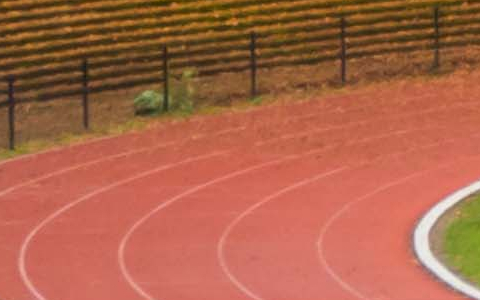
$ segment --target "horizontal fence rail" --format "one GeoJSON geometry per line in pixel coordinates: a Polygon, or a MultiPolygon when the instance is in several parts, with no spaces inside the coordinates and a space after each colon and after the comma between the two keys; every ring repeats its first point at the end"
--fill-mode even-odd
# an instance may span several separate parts
{"type": "Polygon", "coordinates": [[[249,0],[227,1],[209,0],[203,1],[185,0],[179,5],[172,6],[173,1],[120,0],[116,1],[95,0],[67,3],[57,0],[36,1],[4,1],[5,16],[0,21],[4,26],[0,30],[0,76],[4,77],[5,84],[0,87],[0,108],[9,108],[9,143],[13,150],[15,142],[15,106],[19,104],[78,98],[83,109],[83,127],[90,128],[89,111],[90,96],[99,93],[156,84],[164,91],[164,111],[169,109],[169,77],[179,77],[184,69],[195,68],[199,76],[210,76],[222,73],[249,71],[251,80],[248,90],[252,98],[258,95],[258,70],[286,66],[306,65],[336,60],[340,61],[339,82],[348,83],[348,60],[368,56],[429,50],[433,56],[432,69],[439,68],[441,60],[441,49],[480,44],[480,0],[447,0],[443,1],[421,0],[406,3],[402,0],[346,0],[326,1],[302,0],[249,0]],[[68,14],[69,18],[54,19],[68,14]],[[137,18],[147,20],[134,22],[137,18]]]}

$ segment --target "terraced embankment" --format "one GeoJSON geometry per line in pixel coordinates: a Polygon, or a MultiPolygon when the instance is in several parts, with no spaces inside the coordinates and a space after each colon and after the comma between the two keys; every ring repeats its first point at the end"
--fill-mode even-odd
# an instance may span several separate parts
{"type": "MultiPolygon", "coordinates": [[[[331,68],[338,59],[341,32],[340,17],[346,18],[345,36],[348,60],[387,54],[426,51],[422,60],[430,65],[432,49],[438,46],[442,49],[478,44],[480,1],[449,0],[445,1],[362,0],[346,1],[280,0],[242,1],[220,0],[199,1],[93,0],[70,2],[55,0],[3,1],[0,35],[0,75],[15,75],[15,92],[17,104],[58,99],[79,99],[84,91],[83,83],[82,60],[89,59],[88,84],[90,95],[110,91],[118,98],[118,91],[144,87],[160,88],[165,77],[162,71],[162,46],[168,44],[170,55],[169,63],[173,72],[178,73],[187,68],[194,68],[202,75],[247,71],[252,67],[252,57],[250,32],[256,31],[256,44],[257,66],[262,70],[282,66],[315,65],[328,62],[329,76],[337,76],[337,68],[331,68]],[[439,5],[438,25],[439,31],[435,30],[435,17],[432,9],[439,5]]],[[[245,92],[249,90],[248,81],[239,83],[224,79],[221,84],[227,82],[245,92]]],[[[5,83],[0,89],[0,106],[6,106],[7,89],[5,83]]],[[[307,77],[324,78],[313,73],[307,77]]]]}

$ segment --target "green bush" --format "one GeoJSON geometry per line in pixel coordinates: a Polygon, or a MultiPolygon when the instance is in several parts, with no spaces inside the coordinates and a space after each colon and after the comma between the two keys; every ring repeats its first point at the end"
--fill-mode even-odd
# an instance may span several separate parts
{"type": "Polygon", "coordinates": [[[147,90],[134,99],[135,114],[140,115],[144,115],[151,114],[159,112],[163,105],[164,98],[162,94],[152,90],[147,90]]]}
{"type": "MultiPolygon", "coordinates": [[[[177,79],[172,78],[170,81],[170,89],[171,91],[169,99],[169,108],[171,112],[187,115],[194,113],[194,104],[193,99],[195,92],[192,81],[192,79],[196,76],[197,72],[191,68],[183,72],[181,77],[177,79]]],[[[135,114],[140,115],[146,115],[160,113],[162,112],[164,101],[164,94],[151,90],[147,90],[134,99],[135,114]]]]}

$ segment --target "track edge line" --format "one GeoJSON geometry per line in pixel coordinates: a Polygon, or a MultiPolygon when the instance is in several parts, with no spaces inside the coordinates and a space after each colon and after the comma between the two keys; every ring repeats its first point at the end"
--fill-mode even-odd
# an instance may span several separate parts
{"type": "Polygon", "coordinates": [[[480,191],[480,179],[473,183],[460,189],[446,197],[431,208],[420,220],[416,226],[413,235],[413,248],[415,255],[420,263],[425,268],[437,278],[451,288],[460,293],[474,299],[480,300],[480,289],[456,275],[446,267],[443,263],[438,260],[431,250],[429,237],[432,229],[440,218],[449,210],[469,196],[480,191]]]}

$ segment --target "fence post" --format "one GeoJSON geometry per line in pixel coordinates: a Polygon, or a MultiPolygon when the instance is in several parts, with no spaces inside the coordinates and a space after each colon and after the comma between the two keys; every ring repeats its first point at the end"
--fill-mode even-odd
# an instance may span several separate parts
{"type": "Polygon", "coordinates": [[[439,7],[437,6],[435,7],[434,8],[434,56],[433,68],[434,70],[440,67],[440,41],[439,20],[439,7]]]}
{"type": "Polygon", "coordinates": [[[346,65],[347,55],[346,50],[347,52],[346,43],[346,22],[345,17],[341,17],[340,22],[340,41],[341,47],[340,51],[341,69],[341,82],[343,86],[346,82],[346,65]]]}
{"type": "Polygon", "coordinates": [[[8,82],[8,107],[9,129],[9,146],[10,150],[14,150],[15,148],[15,105],[14,84],[15,80],[14,76],[8,76],[7,80],[8,82]]]}
{"type": "Polygon", "coordinates": [[[168,63],[169,59],[168,49],[167,45],[163,45],[163,78],[164,88],[163,109],[166,113],[169,109],[169,67],[168,63]]]}
{"type": "Polygon", "coordinates": [[[256,49],[257,47],[256,42],[257,38],[256,33],[252,31],[250,35],[250,56],[251,78],[251,97],[252,99],[256,97],[258,93],[257,88],[257,60],[256,49]]]}
{"type": "Polygon", "coordinates": [[[82,87],[83,87],[82,91],[83,97],[82,101],[83,109],[83,124],[85,129],[88,130],[89,128],[89,68],[88,59],[84,59],[82,63],[82,87]]]}

